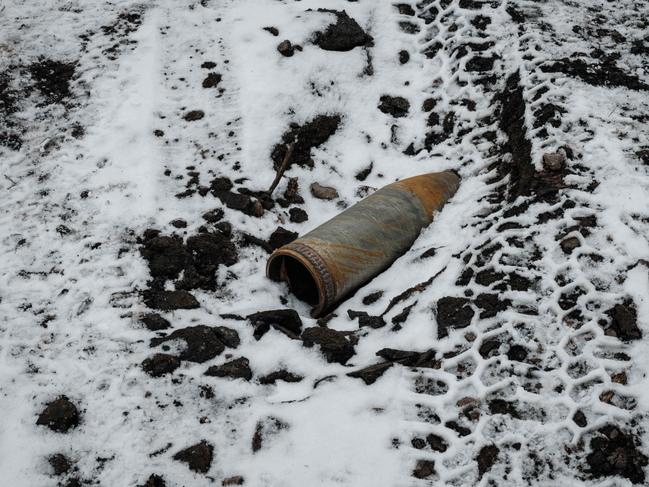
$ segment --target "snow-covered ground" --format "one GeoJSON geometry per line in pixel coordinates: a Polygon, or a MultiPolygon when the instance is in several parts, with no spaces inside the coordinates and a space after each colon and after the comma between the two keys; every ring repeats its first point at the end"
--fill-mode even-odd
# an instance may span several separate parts
{"type": "Polygon", "coordinates": [[[0,4],[0,229],[0,484],[16,486],[303,486],[646,485],[649,439],[649,1],[621,2],[429,0],[419,2],[230,0],[114,2],[7,0],[0,4]],[[264,275],[268,253],[282,239],[305,233],[383,185],[415,174],[454,168],[463,177],[460,189],[406,254],[323,320],[311,319],[309,307],[264,275]],[[271,198],[264,197],[292,136],[298,136],[292,162],[271,198]],[[337,190],[333,199],[317,199],[309,189],[314,182],[337,190]],[[350,310],[367,313],[373,326],[363,326],[350,310]],[[265,329],[268,310],[296,310],[276,313],[265,329]]]}

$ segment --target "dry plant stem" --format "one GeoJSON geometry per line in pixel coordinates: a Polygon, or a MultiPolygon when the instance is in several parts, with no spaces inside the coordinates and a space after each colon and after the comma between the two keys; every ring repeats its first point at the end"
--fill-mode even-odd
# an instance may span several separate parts
{"type": "Polygon", "coordinates": [[[283,160],[281,165],[278,170],[275,178],[273,182],[267,192],[270,197],[279,183],[283,174],[287,168],[293,153],[295,142],[292,142],[288,145],[286,154],[283,160]]]}

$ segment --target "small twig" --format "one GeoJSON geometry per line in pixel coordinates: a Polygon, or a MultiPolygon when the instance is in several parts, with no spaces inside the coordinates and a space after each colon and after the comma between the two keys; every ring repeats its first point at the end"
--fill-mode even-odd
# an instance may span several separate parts
{"type": "Polygon", "coordinates": [[[4,177],[12,183],[12,184],[13,185],[8,188],[10,189],[18,184],[17,183],[7,175],[5,173],[4,177]]]}
{"type": "Polygon", "coordinates": [[[275,189],[279,183],[283,174],[287,168],[291,158],[295,144],[295,142],[292,142],[288,145],[286,154],[278,170],[275,178],[273,182],[267,192],[268,196],[270,197],[275,189]]]}

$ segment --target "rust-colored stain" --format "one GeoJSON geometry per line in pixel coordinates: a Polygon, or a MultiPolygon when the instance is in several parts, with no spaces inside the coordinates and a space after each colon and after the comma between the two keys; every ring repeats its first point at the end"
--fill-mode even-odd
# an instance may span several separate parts
{"type": "Polygon", "coordinates": [[[422,229],[432,221],[434,215],[458,189],[460,179],[454,172],[446,171],[439,173],[431,173],[409,178],[387,185],[304,236],[278,249],[270,256],[267,266],[267,276],[273,280],[286,281],[294,294],[314,306],[312,315],[317,317],[331,310],[339,302],[387,268],[413,244],[422,229]]]}

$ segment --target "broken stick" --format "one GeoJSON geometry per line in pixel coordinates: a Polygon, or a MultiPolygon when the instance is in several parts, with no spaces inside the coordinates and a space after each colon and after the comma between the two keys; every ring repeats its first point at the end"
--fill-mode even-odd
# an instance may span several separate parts
{"type": "Polygon", "coordinates": [[[295,142],[291,142],[287,147],[287,151],[283,160],[278,170],[275,178],[267,192],[268,196],[270,197],[275,189],[279,183],[283,174],[287,168],[291,158],[295,144],[295,142]]]}

